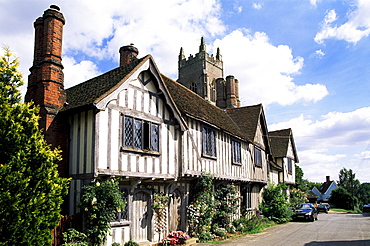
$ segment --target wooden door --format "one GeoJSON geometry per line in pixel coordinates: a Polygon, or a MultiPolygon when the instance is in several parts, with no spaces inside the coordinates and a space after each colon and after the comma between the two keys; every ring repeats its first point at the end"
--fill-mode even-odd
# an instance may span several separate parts
{"type": "Polygon", "coordinates": [[[172,231],[183,230],[181,223],[182,222],[181,218],[182,210],[182,204],[181,193],[177,190],[175,190],[172,194],[170,201],[169,213],[169,230],[172,231]]]}
{"type": "Polygon", "coordinates": [[[150,202],[150,198],[149,194],[142,191],[135,193],[133,200],[133,216],[132,225],[133,227],[131,231],[132,231],[132,236],[133,240],[137,242],[141,242],[149,240],[149,238],[150,232],[149,234],[151,218],[152,214],[150,208],[149,210],[150,202]]]}

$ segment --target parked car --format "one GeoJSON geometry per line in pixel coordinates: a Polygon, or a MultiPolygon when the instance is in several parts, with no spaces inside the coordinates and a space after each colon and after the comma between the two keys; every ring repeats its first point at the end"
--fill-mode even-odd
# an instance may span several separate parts
{"type": "Polygon", "coordinates": [[[325,205],[326,206],[328,211],[330,210],[330,206],[329,203],[320,203],[320,205],[325,205]]]}
{"type": "Polygon", "coordinates": [[[366,204],[368,205],[364,205],[363,208],[363,212],[370,212],[370,204],[366,204]]]}
{"type": "Polygon", "coordinates": [[[312,222],[318,219],[318,211],[315,207],[314,205],[306,203],[307,204],[301,204],[296,207],[294,211],[293,220],[304,219],[304,220],[308,220],[312,222]]]}
{"type": "Polygon", "coordinates": [[[317,208],[318,212],[318,213],[323,212],[328,213],[328,209],[329,210],[327,206],[323,204],[320,204],[320,206],[319,204],[317,208]]]}

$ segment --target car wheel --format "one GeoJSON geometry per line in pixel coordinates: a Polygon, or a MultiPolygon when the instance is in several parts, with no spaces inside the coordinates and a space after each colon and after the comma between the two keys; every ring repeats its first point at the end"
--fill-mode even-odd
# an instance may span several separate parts
{"type": "Polygon", "coordinates": [[[311,222],[314,222],[314,218],[313,215],[310,219],[311,222]]]}

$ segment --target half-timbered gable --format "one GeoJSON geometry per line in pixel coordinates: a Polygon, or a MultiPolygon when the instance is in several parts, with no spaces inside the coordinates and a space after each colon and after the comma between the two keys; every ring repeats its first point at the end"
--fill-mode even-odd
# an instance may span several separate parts
{"type": "Polygon", "coordinates": [[[249,149],[250,147],[251,157],[253,161],[253,165],[250,165],[250,179],[254,181],[266,182],[268,178],[268,162],[271,157],[270,145],[267,136],[267,127],[264,114],[263,109],[261,104],[257,105],[231,109],[227,109],[227,112],[240,128],[244,135],[246,139],[251,139],[249,149]]]}
{"type": "Polygon", "coordinates": [[[295,164],[300,162],[299,161],[293,137],[292,131],[289,127],[289,129],[280,130],[269,132],[269,136],[272,148],[274,158],[274,162],[282,169],[279,176],[279,182],[290,184],[295,184],[295,164]]]}
{"type": "MultiPolygon", "coordinates": [[[[79,191],[83,185],[94,179],[108,177],[125,177],[120,186],[126,191],[130,210],[125,216],[126,222],[118,223],[114,230],[117,235],[126,235],[129,231],[133,232],[131,238],[140,241],[152,240],[156,236],[155,229],[155,215],[150,210],[153,191],[168,193],[174,192],[174,197],[171,202],[177,205],[176,209],[182,208],[181,214],[185,212],[183,198],[188,190],[188,184],[176,185],[172,192],[168,188],[170,183],[178,178],[180,169],[181,154],[180,147],[182,133],[187,127],[165,86],[150,55],[142,58],[73,87],[67,90],[67,105],[63,111],[69,117],[70,129],[70,174],[74,178],[71,184],[71,191],[79,191]]],[[[77,212],[78,192],[72,192],[70,202],[72,213],[77,212]]],[[[178,220],[178,226],[184,228],[186,222],[178,220]]],[[[164,234],[167,230],[161,230],[164,234]]],[[[171,211],[176,210],[173,206],[171,211]]]]}

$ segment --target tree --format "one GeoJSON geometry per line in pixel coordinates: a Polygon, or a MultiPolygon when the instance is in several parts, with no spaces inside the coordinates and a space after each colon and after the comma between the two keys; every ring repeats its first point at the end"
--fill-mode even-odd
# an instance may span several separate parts
{"type": "Polygon", "coordinates": [[[260,207],[262,214],[266,217],[274,221],[279,223],[283,223],[291,220],[291,217],[293,214],[292,210],[289,207],[288,199],[287,195],[282,191],[285,190],[286,186],[285,184],[281,184],[277,185],[269,184],[264,190],[262,194],[263,201],[260,207]]]}
{"type": "Polygon", "coordinates": [[[360,201],[363,205],[366,204],[370,204],[370,183],[362,183],[360,186],[356,196],[357,196],[360,201]]]}
{"type": "Polygon", "coordinates": [[[18,69],[19,63],[8,47],[4,47],[4,55],[0,57],[0,185],[0,245],[50,245],[51,237],[51,232],[60,220],[60,209],[64,197],[68,191],[68,179],[60,178],[57,169],[57,163],[61,159],[59,149],[54,150],[46,143],[42,134],[38,127],[38,108],[31,103],[21,103],[21,94],[17,87],[22,85],[22,76],[18,69]]]}
{"type": "Polygon", "coordinates": [[[292,189],[290,192],[289,198],[290,206],[291,208],[295,208],[298,205],[303,203],[307,203],[308,201],[307,197],[307,193],[299,189],[292,189]]]}
{"type": "Polygon", "coordinates": [[[305,192],[308,192],[310,187],[308,185],[308,181],[303,179],[304,174],[302,169],[296,164],[295,165],[295,186],[296,188],[301,190],[305,192]]]}
{"type": "Polygon", "coordinates": [[[345,209],[355,209],[356,205],[357,207],[358,199],[346,190],[343,186],[339,186],[338,188],[332,190],[330,198],[329,197],[329,202],[337,207],[345,209]]]}
{"type": "Polygon", "coordinates": [[[358,179],[355,178],[355,174],[351,169],[347,170],[348,169],[344,168],[340,170],[339,175],[339,180],[338,185],[343,187],[353,196],[355,196],[360,187],[360,183],[358,179]]]}

